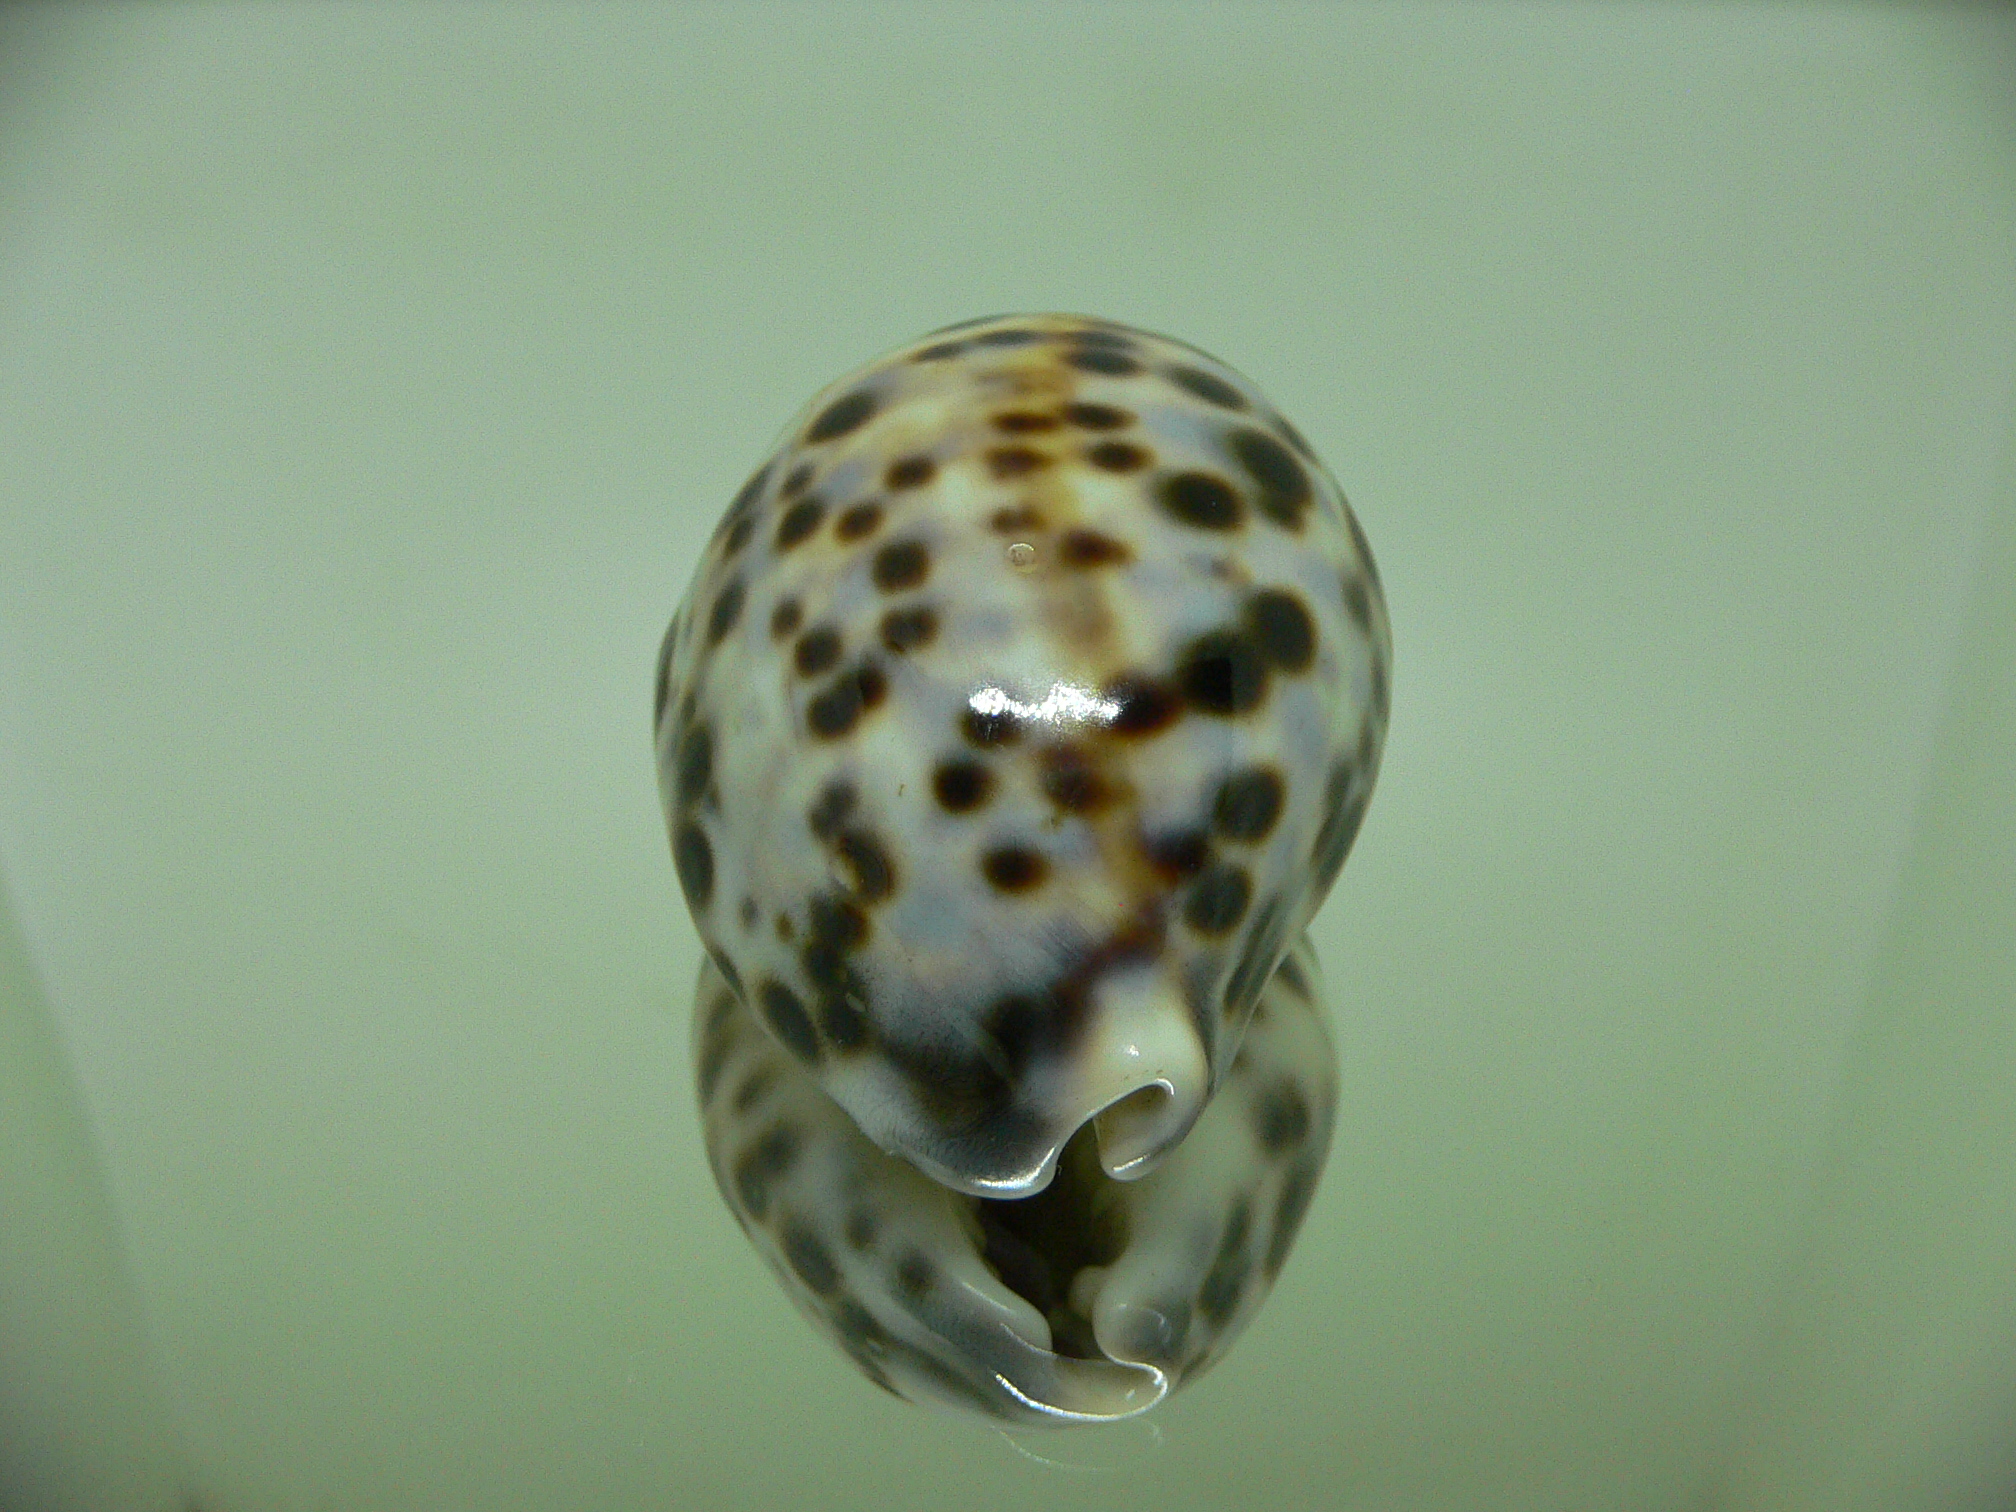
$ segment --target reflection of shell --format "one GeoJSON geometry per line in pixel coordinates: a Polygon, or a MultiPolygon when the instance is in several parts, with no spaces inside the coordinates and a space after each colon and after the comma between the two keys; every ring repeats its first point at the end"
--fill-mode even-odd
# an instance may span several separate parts
{"type": "Polygon", "coordinates": [[[695,1034],[708,1153],[728,1205],[803,1310],[876,1382],[903,1395],[1020,1421],[1095,1421],[1140,1413],[1210,1364],[1254,1313],[1286,1255],[1321,1171],[1336,1103],[1335,1062],[1314,994],[1314,961],[1305,940],[1264,990],[1226,1080],[1181,1145],[1144,1179],[1122,1183],[1104,1176],[1084,1134],[1068,1146],[1052,1185],[1036,1197],[1007,1201],[956,1194],[874,1147],[759,1026],[709,963],[702,968],[695,1034]]]}
{"type": "Polygon", "coordinates": [[[1320,1167],[1334,1093],[1330,1049],[1305,992],[1314,962],[1280,964],[1337,874],[1370,797],[1386,716],[1388,627],[1369,553],[1339,492],[1302,440],[1237,373],[1180,344],[1095,320],[1007,317],[941,332],[837,384],[815,400],[729,509],[660,653],[656,719],[661,786],[678,874],[709,954],[696,1041],[711,1156],[731,1204],[798,1296],[869,1374],[907,1394],[1003,1412],[1105,1417],[1141,1410],[1230,1339],[1272,1277],[1320,1167]],[[1284,1157],[1253,1132],[1291,1091],[1302,1131],[1284,1157]],[[918,1286],[924,1272],[961,1279],[957,1295],[918,1286]],[[865,1211],[880,1239],[848,1228],[865,1211]]]}

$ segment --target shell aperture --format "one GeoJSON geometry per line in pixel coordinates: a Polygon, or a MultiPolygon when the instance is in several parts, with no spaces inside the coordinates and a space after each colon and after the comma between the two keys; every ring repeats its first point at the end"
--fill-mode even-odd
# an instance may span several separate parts
{"type": "Polygon", "coordinates": [[[1189,346],[1101,320],[1050,315],[991,318],[932,334],[827,388],[729,506],[660,650],[655,717],[660,784],[678,876],[707,954],[693,1040],[709,1155],[724,1198],[798,1303],[873,1379],[905,1396],[1012,1420],[1074,1423],[1134,1415],[1215,1360],[1264,1297],[1316,1185],[1333,1120],[1337,1078],[1303,929],[1335,879],[1370,798],[1386,722],[1390,632],[1369,550],[1338,489],[1299,435],[1235,372],[1189,346]]]}

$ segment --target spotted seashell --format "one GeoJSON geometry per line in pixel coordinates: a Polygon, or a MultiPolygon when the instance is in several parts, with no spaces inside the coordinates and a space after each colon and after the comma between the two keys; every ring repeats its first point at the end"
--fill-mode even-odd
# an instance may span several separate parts
{"type": "Polygon", "coordinates": [[[661,788],[677,872],[709,958],[700,983],[694,1044],[709,1154],[724,1197],[800,1304],[872,1378],[906,1396],[1033,1422],[1103,1420],[1141,1412],[1223,1352],[1277,1273],[1319,1175],[1333,1119],[1336,1075],[1303,930],[1342,865],[1370,797],[1386,720],[1390,635],[1369,551],[1339,491],[1303,440],[1240,375],[1182,343],[1085,317],[1025,315],[935,332],[816,397],[728,509],[660,652],[655,719],[661,788]]]}

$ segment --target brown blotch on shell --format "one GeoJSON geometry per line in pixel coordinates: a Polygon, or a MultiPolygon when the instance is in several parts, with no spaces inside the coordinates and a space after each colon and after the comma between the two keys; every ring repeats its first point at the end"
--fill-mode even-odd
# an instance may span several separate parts
{"type": "Polygon", "coordinates": [[[1089,447],[1085,453],[1086,459],[1091,465],[1102,470],[1118,473],[1127,473],[1140,470],[1152,462],[1152,454],[1143,447],[1125,441],[1104,441],[1089,447]]]}
{"type": "Polygon", "coordinates": [[[880,634],[884,646],[893,653],[904,654],[928,645],[935,637],[938,627],[938,618],[935,610],[927,605],[915,605],[887,612],[881,621],[880,634]]]}
{"type": "Polygon", "coordinates": [[[1255,594],[1247,603],[1245,617],[1251,636],[1261,653],[1276,669],[1293,674],[1306,671],[1313,661],[1317,638],[1314,620],[1297,594],[1285,589],[1267,589],[1255,594]]]}
{"type": "Polygon", "coordinates": [[[707,631],[708,644],[718,645],[738,621],[745,601],[747,587],[740,577],[730,581],[717,598],[710,614],[707,631]]]}
{"type": "Polygon", "coordinates": [[[1172,366],[1165,375],[1175,384],[1189,393],[1219,407],[1231,410],[1244,410],[1248,403],[1238,389],[1224,380],[1202,370],[1186,366],[1172,366]]]}
{"type": "Polygon", "coordinates": [[[799,500],[788,509],[780,520],[774,539],[775,549],[781,552],[790,550],[815,532],[823,518],[826,506],[825,501],[815,494],[799,500]]]}
{"type": "Polygon", "coordinates": [[[1001,412],[992,417],[992,423],[996,429],[1008,434],[1027,434],[1042,433],[1054,430],[1060,425],[1059,419],[1051,415],[1025,410],[1001,412]]]}
{"type": "Polygon", "coordinates": [[[997,509],[990,518],[990,528],[997,533],[1006,535],[1022,533],[1041,529],[1044,523],[1042,515],[1032,505],[1020,504],[997,509]]]}
{"type": "Polygon", "coordinates": [[[1182,711],[1182,700],[1177,692],[1164,682],[1145,673],[1127,672],[1114,677],[1101,690],[1101,698],[1115,710],[1104,726],[1114,734],[1127,737],[1145,737],[1161,733],[1179,717],[1182,711]]]}
{"type": "Polygon", "coordinates": [[[835,525],[836,535],[843,541],[853,542],[872,534],[882,521],[883,507],[876,501],[862,501],[852,505],[840,515],[835,525]]]}
{"type": "Polygon", "coordinates": [[[876,553],[872,568],[872,576],[876,586],[885,592],[897,592],[918,586],[925,580],[930,568],[930,552],[920,540],[906,540],[885,545],[876,553]]]}
{"type": "Polygon", "coordinates": [[[885,474],[885,485],[893,491],[919,487],[929,482],[936,473],[936,464],[931,457],[919,454],[902,458],[891,464],[885,474]]]}
{"type": "Polygon", "coordinates": [[[1014,894],[1028,892],[1041,885],[1048,875],[1048,863],[1040,853],[1025,846],[1010,844],[995,847],[984,853],[981,862],[981,870],[989,884],[998,891],[1014,894]]]}
{"type": "Polygon", "coordinates": [[[800,675],[810,677],[819,675],[831,669],[838,662],[844,646],[838,631],[831,626],[821,625],[806,631],[796,642],[793,651],[793,664],[800,675]]]}
{"type": "Polygon", "coordinates": [[[1040,785],[1046,797],[1061,810],[1076,814],[1094,813],[1106,807],[1114,798],[1114,791],[1083,749],[1072,745],[1057,745],[1046,748],[1040,755],[1041,774],[1040,785]]]}
{"type": "Polygon", "coordinates": [[[1064,419],[1077,428],[1094,431],[1105,431],[1123,428],[1134,423],[1134,417],[1129,411],[1115,406],[1092,402],[1079,401],[1067,404],[1062,411],[1064,419]]]}
{"type": "Polygon", "coordinates": [[[850,828],[841,832],[834,841],[835,854],[849,875],[852,887],[857,896],[870,903],[883,901],[893,894],[898,883],[895,866],[886,849],[872,833],[864,829],[850,828]]]}
{"type": "Polygon", "coordinates": [[[1048,465],[1050,460],[1044,453],[1028,447],[1011,446],[994,448],[987,452],[986,459],[989,472],[994,479],[1004,481],[1025,476],[1048,465]]]}
{"type": "Polygon", "coordinates": [[[960,715],[960,728],[966,739],[977,747],[988,748],[1012,744],[1020,738],[1021,723],[1015,714],[1008,710],[984,711],[969,706],[960,715]]]}
{"type": "Polygon", "coordinates": [[[812,423],[805,436],[811,444],[835,439],[856,430],[876,413],[877,402],[874,396],[864,391],[855,391],[829,405],[812,423]]]}
{"type": "Polygon", "coordinates": [[[1132,560],[1133,552],[1123,543],[1098,531],[1080,527],[1065,532],[1058,542],[1058,560],[1064,567],[1079,569],[1124,565],[1132,560]]]}
{"type": "Polygon", "coordinates": [[[993,774],[982,763],[966,758],[959,758],[941,763],[933,775],[933,791],[940,805],[951,813],[964,814],[984,806],[991,796],[994,786],[993,774]]]}

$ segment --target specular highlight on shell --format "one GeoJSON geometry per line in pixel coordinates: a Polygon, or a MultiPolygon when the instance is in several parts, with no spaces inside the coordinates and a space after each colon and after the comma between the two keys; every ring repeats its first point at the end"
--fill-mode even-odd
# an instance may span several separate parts
{"type": "Polygon", "coordinates": [[[1341,493],[1301,436],[1239,374],[1190,346],[1103,320],[1047,315],[992,318],[931,334],[815,396],[731,503],[662,644],[654,710],[659,777],[676,871],[708,955],[696,998],[694,1045],[709,1159],[726,1202],[804,1312],[874,1381],[906,1397],[1011,1421],[1092,1422],[1140,1413],[1223,1354],[1278,1274],[1319,1177],[1335,1112],[1336,1070],[1304,928],[1342,866],[1370,798],[1386,722],[1391,639],[1371,555],[1341,493]]]}

